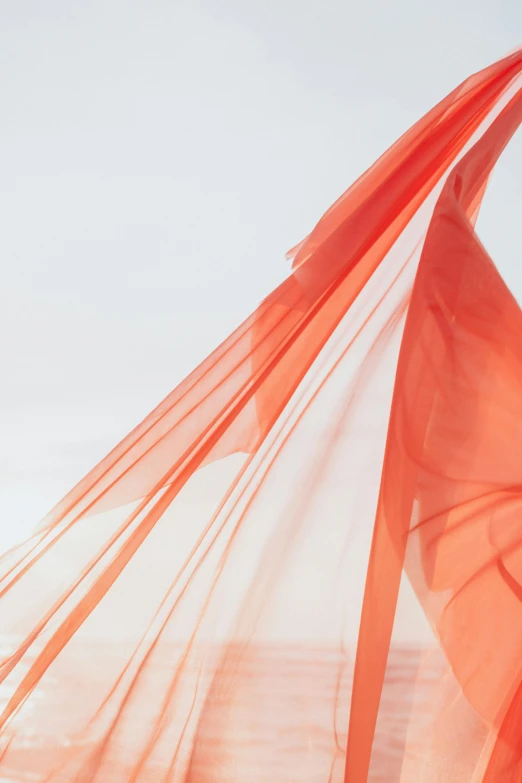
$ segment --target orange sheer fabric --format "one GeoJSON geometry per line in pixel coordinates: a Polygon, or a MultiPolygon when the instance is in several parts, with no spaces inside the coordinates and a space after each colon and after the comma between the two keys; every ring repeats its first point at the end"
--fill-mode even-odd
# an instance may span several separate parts
{"type": "Polygon", "coordinates": [[[257,310],[52,511],[31,537],[0,560],[1,717],[0,771],[6,780],[132,782],[161,781],[373,781],[469,783],[520,780],[522,757],[516,729],[521,704],[518,654],[522,623],[517,518],[520,312],[472,230],[489,172],[522,118],[522,55],[519,51],[467,80],[415,125],[340,198],[293,254],[293,272],[257,310]]]}
{"type": "MultiPolygon", "coordinates": [[[[364,765],[362,746],[369,756],[382,679],[399,590],[403,565],[439,640],[460,691],[462,710],[445,711],[439,725],[429,727],[430,738],[408,756],[430,754],[431,761],[400,780],[450,780],[456,761],[450,747],[458,735],[463,745],[481,745],[486,727],[495,734],[520,682],[521,574],[517,549],[520,476],[516,458],[522,399],[520,384],[522,377],[522,313],[478,240],[468,216],[497,158],[522,119],[522,95],[519,91],[485,134],[452,170],[435,208],[424,245],[411,300],[398,365],[360,636],[356,679],[357,693],[352,704],[351,739],[348,748],[347,779],[359,779],[359,764],[364,765]],[[461,711],[470,713],[475,712],[467,736],[461,711]]],[[[509,756],[501,728],[488,769],[480,780],[519,780],[522,766],[503,765],[497,758],[509,756]]]]}

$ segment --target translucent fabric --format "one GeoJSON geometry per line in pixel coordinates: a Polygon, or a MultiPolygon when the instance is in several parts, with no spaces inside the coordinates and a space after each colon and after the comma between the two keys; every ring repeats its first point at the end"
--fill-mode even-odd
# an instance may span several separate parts
{"type": "Polygon", "coordinates": [[[517,52],[465,81],[400,139],[333,206],[294,252],[292,273],[225,342],[68,494],[31,536],[0,560],[0,775],[6,781],[133,783],[188,781],[202,783],[349,781],[485,783],[522,780],[522,748],[517,729],[522,713],[522,557],[518,519],[522,478],[518,455],[522,434],[522,315],[473,230],[490,170],[522,119],[522,52],[517,52]]]}

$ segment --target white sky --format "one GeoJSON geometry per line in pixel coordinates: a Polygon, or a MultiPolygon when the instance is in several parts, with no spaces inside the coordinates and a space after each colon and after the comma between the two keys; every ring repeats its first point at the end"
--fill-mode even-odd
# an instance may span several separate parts
{"type": "MultiPolygon", "coordinates": [[[[517,0],[466,0],[354,2],[350,0],[160,0],[88,2],[2,0],[0,7],[0,191],[1,229],[0,352],[3,372],[0,387],[0,546],[34,524],[67,490],[233,329],[288,272],[283,253],[311,229],[324,210],[387,146],[460,81],[522,43],[522,4],[517,0]]],[[[522,206],[522,139],[519,133],[494,174],[478,230],[514,292],[522,299],[520,215],[522,206]]]]}

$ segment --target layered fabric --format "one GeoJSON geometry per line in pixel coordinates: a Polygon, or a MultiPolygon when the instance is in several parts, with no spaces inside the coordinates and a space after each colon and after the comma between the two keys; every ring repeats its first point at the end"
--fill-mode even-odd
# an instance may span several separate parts
{"type": "Polygon", "coordinates": [[[308,237],[292,251],[292,273],[231,336],[65,497],[29,538],[0,560],[0,780],[97,783],[319,783],[490,783],[522,780],[522,469],[522,314],[475,233],[474,225],[490,171],[522,119],[522,55],[519,51],[468,79],[408,131],[331,207],[308,237]]]}

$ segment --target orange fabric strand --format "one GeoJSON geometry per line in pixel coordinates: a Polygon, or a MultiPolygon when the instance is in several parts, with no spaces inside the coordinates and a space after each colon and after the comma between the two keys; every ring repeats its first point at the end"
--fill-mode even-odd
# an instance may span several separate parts
{"type": "Polygon", "coordinates": [[[522,573],[518,523],[520,472],[516,459],[522,406],[522,315],[473,230],[488,177],[500,153],[522,120],[522,52],[516,52],[467,80],[408,131],[327,212],[309,236],[292,251],[292,273],[233,334],[62,500],[31,537],[0,558],[0,777],[8,781],[128,783],[285,782],[488,783],[521,779],[522,749],[517,733],[521,711],[522,573]]]}
{"type": "Polygon", "coordinates": [[[518,387],[521,367],[516,363],[522,315],[474,233],[468,214],[503,148],[522,120],[522,91],[517,94],[491,127],[451,172],[434,211],[423,250],[401,346],[368,579],[359,644],[346,772],[346,780],[365,780],[403,565],[433,626],[467,700],[487,722],[494,723],[518,676],[520,642],[514,631],[522,590],[509,585],[509,572],[504,573],[501,552],[509,543],[492,542],[492,514],[501,515],[502,538],[515,532],[515,524],[508,522],[516,507],[517,468],[512,459],[518,435],[516,420],[522,400],[518,387]]]}

